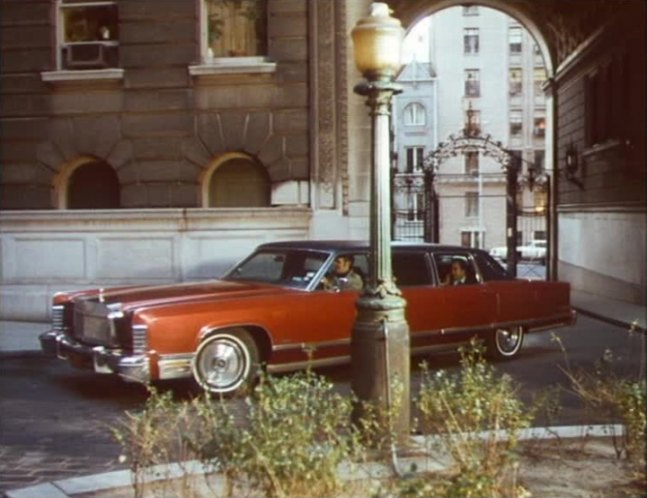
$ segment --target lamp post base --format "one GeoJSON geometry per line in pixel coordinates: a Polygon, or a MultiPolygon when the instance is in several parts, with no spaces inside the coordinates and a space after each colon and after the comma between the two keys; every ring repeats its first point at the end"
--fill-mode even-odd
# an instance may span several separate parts
{"type": "Polygon", "coordinates": [[[358,315],[352,331],[351,341],[352,389],[358,400],[353,415],[353,421],[359,424],[368,411],[378,416],[380,424],[392,433],[399,444],[404,442],[410,437],[410,380],[409,327],[405,318],[405,299],[395,295],[377,296],[364,295],[359,298],[357,304],[358,315]]]}

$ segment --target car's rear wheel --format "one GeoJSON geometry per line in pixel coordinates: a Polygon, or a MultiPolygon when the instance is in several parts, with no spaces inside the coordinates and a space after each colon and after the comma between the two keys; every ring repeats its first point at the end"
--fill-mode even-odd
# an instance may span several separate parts
{"type": "Polygon", "coordinates": [[[259,358],[258,346],[247,330],[243,329],[231,329],[229,330],[216,332],[206,337],[198,348],[192,366],[193,376],[198,385],[207,392],[218,395],[227,395],[242,391],[249,387],[258,374],[259,358]]]}
{"type": "Polygon", "coordinates": [[[511,326],[507,327],[500,327],[495,329],[489,334],[487,342],[487,352],[488,356],[494,359],[509,359],[517,356],[522,346],[524,335],[524,330],[522,326],[511,326]]]}

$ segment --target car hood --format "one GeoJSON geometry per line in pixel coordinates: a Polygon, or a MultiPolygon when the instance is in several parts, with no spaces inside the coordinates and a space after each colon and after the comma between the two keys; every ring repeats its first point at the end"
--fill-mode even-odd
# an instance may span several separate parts
{"type": "Polygon", "coordinates": [[[238,299],[263,295],[291,292],[291,290],[272,285],[253,282],[239,282],[219,280],[198,283],[145,286],[106,289],[97,289],[72,296],[73,299],[85,299],[98,300],[108,304],[120,304],[123,311],[133,310],[137,308],[199,301],[229,299],[234,298],[238,299]]]}

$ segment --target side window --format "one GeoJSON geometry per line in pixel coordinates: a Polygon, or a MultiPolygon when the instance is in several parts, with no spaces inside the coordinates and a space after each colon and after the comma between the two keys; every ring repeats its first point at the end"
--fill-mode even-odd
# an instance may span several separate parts
{"type": "Polygon", "coordinates": [[[331,290],[344,291],[348,290],[355,291],[362,290],[367,281],[368,269],[368,258],[366,253],[339,253],[328,268],[318,287],[321,290],[331,290]]]}
{"type": "Polygon", "coordinates": [[[398,287],[418,286],[429,285],[431,284],[429,269],[425,253],[413,252],[394,252],[392,257],[393,269],[393,273],[398,287]]]}
{"type": "Polygon", "coordinates": [[[445,253],[437,253],[432,256],[438,272],[439,281],[441,286],[464,285],[472,285],[478,283],[477,274],[473,263],[468,253],[460,252],[449,252],[445,253]]]}
{"type": "Polygon", "coordinates": [[[502,266],[493,258],[487,254],[478,252],[475,255],[476,262],[479,268],[482,277],[484,281],[491,281],[510,280],[512,278],[502,266]]]}

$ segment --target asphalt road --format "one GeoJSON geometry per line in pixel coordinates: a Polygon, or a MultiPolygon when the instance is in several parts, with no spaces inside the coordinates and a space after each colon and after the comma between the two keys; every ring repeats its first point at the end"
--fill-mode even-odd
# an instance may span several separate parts
{"type": "MultiPolygon", "coordinates": [[[[125,383],[116,378],[73,369],[61,361],[33,355],[29,357],[0,358],[0,491],[22,487],[46,481],[125,468],[117,462],[121,450],[112,437],[110,428],[120,420],[125,410],[138,410],[146,400],[146,391],[141,386],[125,383]]],[[[621,328],[581,316],[577,326],[556,331],[568,352],[568,359],[572,367],[592,368],[608,348],[619,358],[617,363],[622,375],[637,374],[642,356],[644,362],[644,335],[629,334],[621,328]]],[[[514,361],[496,364],[498,368],[508,373],[521,384],[521,395],[525,400],[553,385],[567,386],[565,376],[558,366],[565,365],[564,355],[556,342],[552,341],[550,331],[527,336],[521,356],[514,361]]],[[[562,397],[563,408],[557,419],[550,422],[556,425],[602,422],[604,415],[587,413],[575,397],[564,390],[562,397]]],[[[350,368],[345,367],[320,371],[333,379],[339,392],[348,392],[350,368]]],[[[456,354],[426,358],[432,368],[456,369],[459,363],[456,354]]],[[[189,383],[181,382],[169,386],[179,399],[192,395],[189,383]]],[[[421,377],[417,367],[412,373],[412,393],[416,392],[421,377]]],[[[416,358],[415,365],[424,358],[416,358]]]]}

